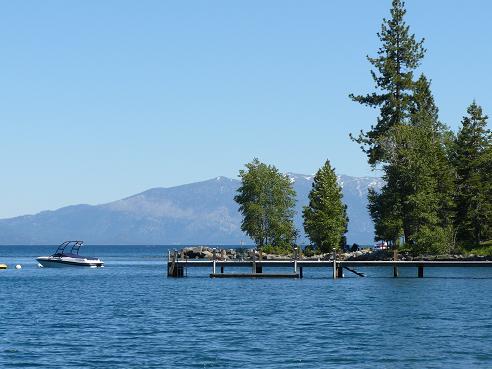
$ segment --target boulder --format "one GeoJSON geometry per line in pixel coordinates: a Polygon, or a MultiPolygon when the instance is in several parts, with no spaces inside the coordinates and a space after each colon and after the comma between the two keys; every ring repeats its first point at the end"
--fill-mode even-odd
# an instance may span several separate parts
{"type": "Polygon", "coordinates": [[[206,259],[213,259],[213,252],[212,252],[208,250],[203,250],[201,254],[201,258],[206,259]]]}

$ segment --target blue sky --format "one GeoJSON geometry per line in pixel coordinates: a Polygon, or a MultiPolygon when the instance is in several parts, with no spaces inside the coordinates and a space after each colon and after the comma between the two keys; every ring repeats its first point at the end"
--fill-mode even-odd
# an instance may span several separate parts
{"type": "MultiPolygon", "coordinates": [[[[133,194],[152,187],[171,186],[205,179],[220,175],[234,177],[244,164],[254,157],[277,166],[282,171],[314,173],[327,157],[340,173],[359,176],[373,175],[357,145],[349,140],[348,133],[369,128],[377,112],[354,104],[347,97],[350,92],[363,93],[373,89],[365,54],[374,55],[379,45],[376,35],[383,17],[388,15],[390,1],[197,1],[51,1],[1,1],[0,22],[0,153],[2,173],[0,184],[0,217],[9,217],[79,203],[102,203],[133,194]]],[[[430,78],[443,121],[455,129],[473,98],[492,115],[491,25],[492,4],[488,1],[415,1],[407,1],[408,22],[418,37],[425,37],[428,51],[421,69],[430,78]]]]}

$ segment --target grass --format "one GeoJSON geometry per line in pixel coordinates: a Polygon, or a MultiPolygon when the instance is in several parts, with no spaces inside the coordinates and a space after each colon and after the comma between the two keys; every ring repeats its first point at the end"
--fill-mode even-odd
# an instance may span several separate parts
{"type": "Polygon", "coordinates": [[[470,254],[485,256],[492,256],[492,239],[488,241],[482,242],[479,247],[473,248],[467,251],[470,254]]]}
{"type": "Polygon", "coordinates": [[[277,246],[267,245],[266,245],[261,248],[262,253],[266,254],[285,255],[286,255],[292,252],[293,251],[289,248],[277,246]]]}
{"type": "MultiPolygon", "coordinates": [[[[450,251],[451,254],[473,255],[482,256],[492,256],[492,239],[487,241],[481,242],[480,246],[476,247],[463,245],[456,245],[455,249],[450,251]]],[[[410,245],[406,244],[398,246],[398,251],[401,253],[408,253],[413,255],[417,255],[410,245]]]]}

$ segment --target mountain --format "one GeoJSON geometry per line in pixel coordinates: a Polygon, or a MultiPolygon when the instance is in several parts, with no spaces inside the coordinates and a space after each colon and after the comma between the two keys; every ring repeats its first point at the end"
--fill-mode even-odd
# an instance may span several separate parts
{"type": "MultiPolygon", "coordinates": [[[[241,217],[233,198],[240,184],[239,180],[223,177],[218,177],[205,181],[167,188],[156,188],[116,201],[99,205],[74,205],[51,211],[45,211],[35,214],[0,220],[0,244],[56,244],[68,239],[82,239],[91,244],[210,244],[237,245],[242,241],[246,244],[253,243],[240,230],[241,217]]],[[[348,243],[356,242],[364,244],[373,243],[373,226],[366,208],[368,187],[381,188],[382,179],[371,177],[353,177],[341,175],[338,182],[343,186],[344,200],[348,207],[349,222],[348,243]]],[[[312,176],[289,173],[298,197],[295,221],[298,229],[302,231],[302,206],[307,205],[307,196],[312,186],[312,176]]],[[[299,241],[306,243],[303,235],[299,241]]]]}

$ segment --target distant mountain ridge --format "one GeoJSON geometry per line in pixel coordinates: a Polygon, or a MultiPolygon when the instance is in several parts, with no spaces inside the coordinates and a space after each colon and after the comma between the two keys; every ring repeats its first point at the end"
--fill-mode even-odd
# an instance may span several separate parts
{"type": "MultiPolygon", "coordinates": [[[[76,205],[64,207],[53,211],[45,211],[35,214],[0,220],[0,244],[56,244],[67,239],[82,239],[91,244],[164,244],[173,245],[200,244],[237,245],[241,243],[249,244],[253,243],[240,229],[241,216],[238,211],[238,206],[234,201],[234,196],[240,184],[239,180],[222,177],[217,177],[209,180],[167,188],[154,188],[123,199],[100,205],[76,205]]],[[[373,243],[373,225],[366,208],[367,204],[367,192],[369,187],[381,188],[383,181],[375,177],[354,177],[342,175],[337,178],[343,189],[344,200],[348,207],[349,222],[348,243],[356,242],[364,244],[373,243]]],[[[289,174],[297,194],[295,224],[301,232],[300,243],[306,243],[302,229],[302,207],[307,204],[307,195],[312,187],[313,175],[289,174]]]]}

